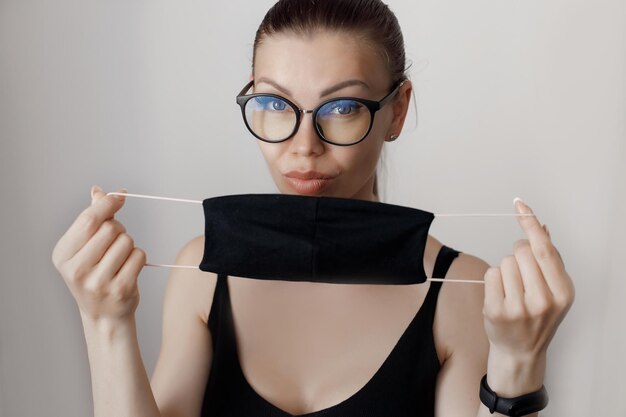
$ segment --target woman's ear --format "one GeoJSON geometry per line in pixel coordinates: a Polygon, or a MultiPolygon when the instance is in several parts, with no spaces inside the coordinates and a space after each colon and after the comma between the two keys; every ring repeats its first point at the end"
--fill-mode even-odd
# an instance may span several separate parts
{"type": "Polygon", "coordinates": [[[402,130],[408,110],[412,91],[412,85],[410,80],[406,80],[399,90],[396,97],[392,100],[393,118],[388,131],[387,138],[388,138],[392,135],[399,136],[402,130]]]}

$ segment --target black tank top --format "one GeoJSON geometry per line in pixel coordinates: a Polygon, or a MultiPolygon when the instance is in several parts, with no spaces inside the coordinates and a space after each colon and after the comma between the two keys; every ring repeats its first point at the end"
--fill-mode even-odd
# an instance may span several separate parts
{"type": "MultiPolygon", "coordinates": [[[[434,417],[434,404],[435,384],[440,365],[436,352],[432,330],[437,298],[442,282],[431,281],[428,291],[423,303],[386,359],[370,380],[352,396],[335,405],[310,413],[296,415],[300,417],[434,417]]],[[[208,319],[208,326],[212,335],[213,359],[202,406],[201,417],[292,417],[295,416],[275,406],[257,393],[247,381],[241,368],[238,356],[226,275],[219,274],[208,319]]],[[[445,277],[452,262],[460,252],[444,245],[437,256],[433,272],[433,277],[445,277]]]]}

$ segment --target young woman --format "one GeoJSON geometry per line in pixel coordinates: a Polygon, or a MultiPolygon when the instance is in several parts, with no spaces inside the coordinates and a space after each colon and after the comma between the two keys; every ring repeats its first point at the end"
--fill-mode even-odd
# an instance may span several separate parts
{"type": "MultiPolygon", "coordinates": [[[[52,258],[80,307],[88,347],[96,417],[299,416],[409,416],[469,417],[493,415],[479,399],[479,384],[486,373],[488,386],[501,397],[510,398],[536,391],[543,385],[548,343],[574,300],[574,287],[546,228],[534,217],[516,217],[527,238],[514,242],[513,252],[494,268],[475,256],[456,251],[428,235],[423,262],[426,275],[485,280],[484,285],[438,282],[422,285],[350,285],[218,277],[211,273],[186,269],[172,270],[165,295],[161,352],[152,379],[148,379],[139,351],[134,316],[139,300],[137,278],[147,258],[114,216],[125,200],[92,187],[92,205],[84,210],[55,246],[52,258]]],[[[413,89],[405,73],[405,55],[402,35],[395,15],[380,0],[281,0],[267,13],[256,34],[250,83],[240,92],[244,120],[258,144],[280,193],[332,196],[377,201],[376,168],[382,148],[400,136],[413,89]],[[364,100],[381,103],[373,116],[364,100]],[[272,94],[248,98],[251,93],[272,94]]],[[[175,262],[182,265],[199,265],[205,236],[198,236],[182,248],[175,262]]],[[[532,213],[531,208],[517,201],[518,213],[532,213]]]]}

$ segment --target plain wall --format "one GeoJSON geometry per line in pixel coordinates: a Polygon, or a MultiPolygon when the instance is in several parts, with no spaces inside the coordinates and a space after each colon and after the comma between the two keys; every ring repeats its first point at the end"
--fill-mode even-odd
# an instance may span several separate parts
{"type": "MultiPolygon", "coordinates": [[[[0,0],[0,234],[0,416],[85,416],[93,414],[87,353],[77,306],[51,261],[52,248],[79,212],[89,204],[89,187],[97,183],[108,192],[126,186],[130,192],[196,199],[225,194],[277,192],[254,138],[246,131],[234,97],[248,79],[255,30],[273,1],[84,1],[0,0]]],[[[389,1],[403,29],[416,97],[399,140],[385,145],[380,185],[383,201],[439,212],[513,212],[512,198],[521,196],[548,226],[576,286],[576,300],[549,348],[546,382],[551,401],[543,416],[626,416],[625,316],[624,237],[626,230],[626,147],[626,7],[623,0],[423,1],[389,1]]],[[[152,262],[171,263],[184,243],[203,232],[203,214],[196,205],[130,198],[118,216],[152,262]]],[[[512,216],[496,218],[436,218],[430,231],[447,245],[482,258],[493,265],[512,252],[513,241],[525,237],[512,216]]],[[[160,346],[162,301],[168,270],[145,267],[139,278],[141,302],[137,312],[139,340],[146,368],[151,376],[160,346]]]]}

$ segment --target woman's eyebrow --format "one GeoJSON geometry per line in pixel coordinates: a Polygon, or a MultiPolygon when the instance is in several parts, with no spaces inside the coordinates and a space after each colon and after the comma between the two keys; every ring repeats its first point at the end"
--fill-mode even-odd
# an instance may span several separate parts
{"type": "MultiPolygon", "coordinates": [[[[366,82],[356,79],[351,79],[349,80],[343,81],[337,84],[322,91],[320,95],[320,99],[332,93],[347,87],[349,86],[358,85],[362,86],[367,89],[371,89],[366,82]]],[[[287,95],[292,96],[291,92],[274,81],[266,77],[260,77],[257,81],[257,83],[266,83],[274,87],[282,92],[287,95]]]]}
{"type": "Polygon", "coordinates": [[[333,86],[322,91],[319,98],[322,98],[332,93],[347,87],[355,85],[359,85],[369,90],[369,86],[363,81],[356,79],[351,79],[339,83],[333,86]]]}

